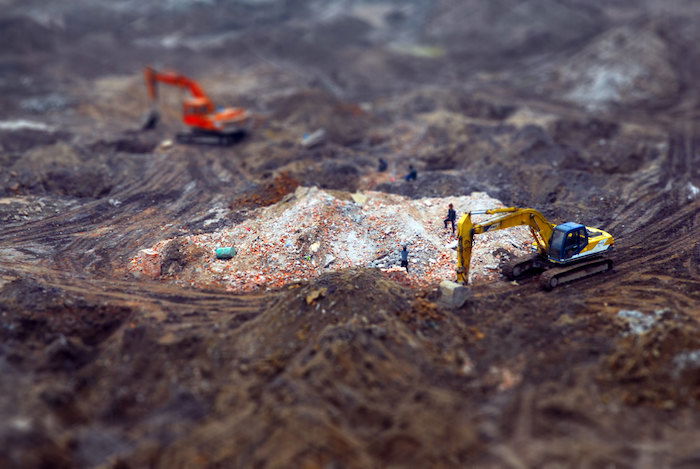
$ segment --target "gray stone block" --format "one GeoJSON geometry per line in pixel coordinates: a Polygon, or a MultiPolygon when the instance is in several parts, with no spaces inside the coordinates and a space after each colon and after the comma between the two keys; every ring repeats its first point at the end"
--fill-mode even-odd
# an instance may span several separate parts
{"type": "Polygon", "coordinates": [[[439,284],[441,295],[440,301],[447,306],[454,308],[458,308],[462,307],[471,295],[469,289],[465,286],[461,284],[446,280],[444,280],[439,284]]]}

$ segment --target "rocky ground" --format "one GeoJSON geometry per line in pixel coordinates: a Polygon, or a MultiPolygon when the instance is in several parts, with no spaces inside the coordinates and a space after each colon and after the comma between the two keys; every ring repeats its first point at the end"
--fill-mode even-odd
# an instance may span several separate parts
{"type": "Polygon", "coordinates": [[[700,463],[700,264],[699,31],[700,8],[695,2],[546,0],[442,1],[86,1],[47,2],[6,0],[0,20],[0,105],[0,391],[0,467],[570,467],[697,467],[700,463]],[[276,285],[231,292],[220,282],[184,283],[172,277],[195,270],[209,252],[168,250],[159,278],[135,277],[130,260],[165,240],[203,242],[255,223],[291,199],[297,188],[316,187],[350,208],[352,194],[374,194],[404,203],[467,198],[477,191],[506,205],[536,207],[553,221],[574,220],[609,231],[616,237],[615,271],[544,292],[533,279],[513,284],[500,277],[471,285],[472,299],[457,311],[441,306],[433,281],[405,282],[364,259],[276,285]],[[140,71],[144,65],[176,69],[199,80],[217,104],[245,106],[255,114],[255,125],[247,139],[232,147],[162,145],[179,130],[180,92],[161,89],[162,124],[150,133],[138,130],[148,103],[140,71]],[[303,136],[323,128],[326,137],[315,146],[302,145],[303,136]],[[410,163],[418,169],[417,181],[402,180],[410,163]],[[380,158],[388,162],[385,174],[376,171],[380,158]]]}

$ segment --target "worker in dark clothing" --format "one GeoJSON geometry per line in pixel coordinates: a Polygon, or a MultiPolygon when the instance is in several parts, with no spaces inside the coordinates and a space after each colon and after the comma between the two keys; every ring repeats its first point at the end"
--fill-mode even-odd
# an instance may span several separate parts
{"type": "Polygon", "coordinates": [[[453,207],[453,206],[452,202],[451,204],[450,202],[448,210],[447,217],[444,221],[445,229],[447,229],[448,225],[448,223],[451,223],[452,232],[453,236],[455,232],[456,212],[453,207]]]}
{"type": "Polygon", "coordinates": [[[409,173],[405,176],[405,180],[407,181],[416,180],[417,178],[417,172],[413,165],[409,165],[409,173]]]}
{"type": "Polygon", "coordinates": [[[407,247],[405,244],[400,252],[401,262],[401,267],[405,268],[407,273],[409,272],[408,265],[408,252],[407,247]]]}
{"type": "Polygon", "coordinates": [[[379,158],[378,165],[378,171],[380,172],[384,172],[386,171],[388,167],[388,163],[383,158],[379,158]]]}

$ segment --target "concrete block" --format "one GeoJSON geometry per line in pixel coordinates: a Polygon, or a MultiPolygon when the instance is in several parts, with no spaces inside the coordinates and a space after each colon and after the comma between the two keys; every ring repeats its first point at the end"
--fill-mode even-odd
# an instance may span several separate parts
{"type": "Polygon", "coordinates": [[[454,308],[461,308],[471,295],[469,289],[465,286],[461,284],[446,280],[444,280],[439,284],[441,295],[440,301],[447,306],[454,308]]]}

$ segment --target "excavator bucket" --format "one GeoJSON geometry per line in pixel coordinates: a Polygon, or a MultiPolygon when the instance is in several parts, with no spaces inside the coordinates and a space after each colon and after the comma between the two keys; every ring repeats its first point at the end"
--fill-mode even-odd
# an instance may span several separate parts
{"type": "Polygon", "coordinates": [[[144,116],[143,121],[141,128],[142,131],[154,129],[157,125],[160,119],[160,115],[158,111],[154,109],[152,109],[144,116]]]}

